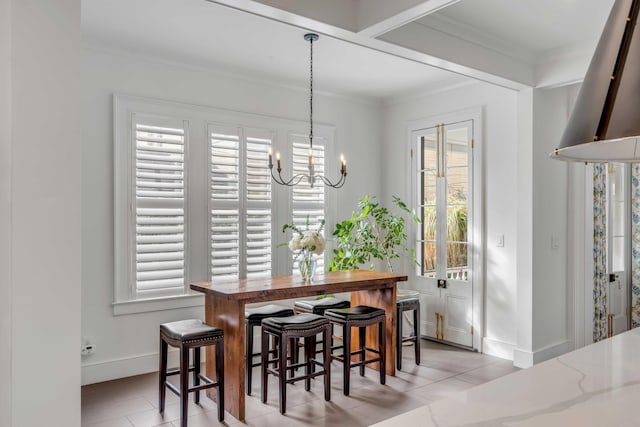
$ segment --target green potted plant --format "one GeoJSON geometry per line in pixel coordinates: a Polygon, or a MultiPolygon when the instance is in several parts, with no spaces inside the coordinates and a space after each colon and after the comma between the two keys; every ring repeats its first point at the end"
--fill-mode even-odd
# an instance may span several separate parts
{"type": "Polygon", "coordinates": [[[333,234],[337,241],[337,248],[333,250],[333,257],[329,267],[329,271],[350,270],[358,269],[367,264],[372,270],[374,260],[379,260],[385,263],[389,271],[393,272],[392,260],[399,257],[403,254],[409,254],[413,262],[417,264],[414,250],[407,247],[406,216],[417,224],[421,222],[414,212],[399,198],[393,195],[393,203],[403,215],[398,215],[381,205],[375,200],[375,196],[364,196],[358,203],[358,210],[352,213],[350,218],[336,224],[333,234]]]}

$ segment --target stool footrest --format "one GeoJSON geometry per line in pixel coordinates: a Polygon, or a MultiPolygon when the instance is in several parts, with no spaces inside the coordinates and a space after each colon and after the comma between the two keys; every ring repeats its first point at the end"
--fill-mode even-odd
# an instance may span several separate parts
{"type": "MultiPolygon", "coordinates": [[[[298,381],[307,379],[307,377],[310,378],[314,378],[318,376],[322,376],[326,374],[325,370],[323,368],[323,370],[312,373],[307,376],[308,375],[301,375],[297,377],[289,378],[285,379],[286,384],[287,383],[292,384],[298,381]]],[[[268,367],[267,372],[273,375],[279,375],[279,370],[275,370],[268,367]]],[[[323,366],[322,364],[316,361],[317,366],[323,366]]],[[[287,367],[287,371],[288,369],[292,367],[287,367]]]]}
{"type": "MultiPolygon", "coordinates": [[[[199,391],[210,388],[215,387],[219,385],[219,381],[214,381],[207,377],[203,375],[198,375],[199,379],[205,382],[205,384],[189,387],[187,391],[189,392],[199,391]]],[[[167,388],[168,388],[177,395],[180,396],[181,394],[180,390],[172,383],[166,380],[165,384],[167,388]]]]}
{"type": "MultiPolygon", "coordinates": [[[[180,369],[178,368],[171,370],[166,373],[167,376],[178,375],[180,374],[180,369]]],[[[194,372],[195,371],[195,367],[191,367],[186,371],[190,372],[194,372]]]]}

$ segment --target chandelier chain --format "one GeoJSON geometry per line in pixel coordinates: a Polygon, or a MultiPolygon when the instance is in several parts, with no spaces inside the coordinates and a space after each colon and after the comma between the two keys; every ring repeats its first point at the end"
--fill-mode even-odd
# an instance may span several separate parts
{"type": "Polygon", "coordinates": [[[313,37],[310,40],[310,132],[309,136],[310,140],[310,149],[313,150],[313,37]]]}
{"type": "Polygon", "coordinates": [[[310,65],[309,63],[310,74],[309,83],[310,89],[309,106],[310,104],[309,115],[310,128],[309,135],[308,173],[297,173],[287,180],[281,176],[282,170],[279,153],[276,151],[277,166],[275,174],[271,149],[269,149],[268,165],[272,179],[278,184],[291,187],[296,185],[305,180],[312,189],[317,181],[325,186],[339,189],[346,183],[347,171],[346,162],[341,155],[341,163],[339,180],[333,182],[323,175],[315,173],[313,150],[313,42],[318,40],[318,35],[314,33],[309,33],[304,35],[304,39],[310,42],[310,65]]]}

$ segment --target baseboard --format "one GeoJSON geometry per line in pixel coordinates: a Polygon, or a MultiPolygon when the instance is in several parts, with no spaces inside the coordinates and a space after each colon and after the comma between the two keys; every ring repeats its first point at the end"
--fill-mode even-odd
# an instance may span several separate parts
{"type": "Polygon", "coordinates": [[[533,365],[556,357],[571,351],[572,347],[572,343],[569,341],[564,341],[559,343],[550,345],[534,352],[527,351],[519,349],[514,349],[514,366],[521,368],[527,368],[533,366],[533,365]]]}
{"type": "Polygon", "coordinates": [[[515,345],[510,343],[505,342],[488,338],[483,338],[482,352],[485,354],[497,357],[508,360],[514,360],[514,355],[515,345]]]}
{"type": "MultiPolygon", "coordinates": [[[[151,353],[124,358],[92,363],[87,363],[81,366],[81,373],[82,385],[85,385],[107,381],[158,371],[159,359],[158,353],[151,353]]],[[[168,355],[168,366],[170,368],[179,366],[179,351],[176,349],[169,348],[168,355]]],[[[206,352],[202,351],[202,361],[204,361],[206,352]]]]}
{"type": "Polygon", "coordinates": [[[534,354],[534,364],[535,364],[554,358],[571,351],[572,346],[570,341],[564,341],[559,343],[548,346],[536,351],[534,354]]]}

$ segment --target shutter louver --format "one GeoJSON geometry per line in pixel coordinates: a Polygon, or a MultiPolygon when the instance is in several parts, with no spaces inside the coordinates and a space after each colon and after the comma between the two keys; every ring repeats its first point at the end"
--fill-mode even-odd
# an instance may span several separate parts
{"type": "Polygon", "coordinates": [[[210,192],[211,214],[211,279],[236,279],[248,277],[271,276],[271,183],[268,168],[268,150],[271,145],[269,132],[257,130],[209,125],[211,157],[210,172],[211,179],[210,192]]]}
{"type": "Polygon", "coordinates": [[[247,278],[260,277],[266,277],[270,276],[271,270],[271,213],[269,209],[251,209],[247,211],[247,241],[246,245],[247,265],[247,278]]]}
{"type": "MultiPolygon", "coordinates": [[[[292,187],[292,222],[301,230],[307,229],[307,219],[310,229],[315,230],[319,227],[320,223],[325,217],[325,185],[321,182],[315,182],[313,189],[308,182],[304,180],[297,185],[292,187]]],[[[293,174],[301,173],[308,174],[309,141],[307,136],[297,135],[292,135],[292,152],[293,174]]],[[[320,138],[314,138],[313,154],[314,162],[314,169],[316,174],[324,175],[325,171],[325,152],[324,141],[320,138]]],[[[318,256],[317,271],[324,271],[324,256],[318,256]]],[[[298,269],[297,262],[294,257],[294,263],[293,268],[295,272],[298,269]]]]}
{"type": "Polygon", "coordinates": [[[135,125],[135,268],[136,274],[135,285],[137,296],[154,296],[168,294],[183,293],[185,285],[185,182],[184,175],[185,129],[153,125],[154,119],[141,119],[135,125]]]}
{"type": "Polygon", "coordinates": [[[238,209],[220,209],[211,211],[211,275],[212,279],[238,279],[240,271],[239,244],[240,240],[239,231],[239,214],[238,209]]]}

